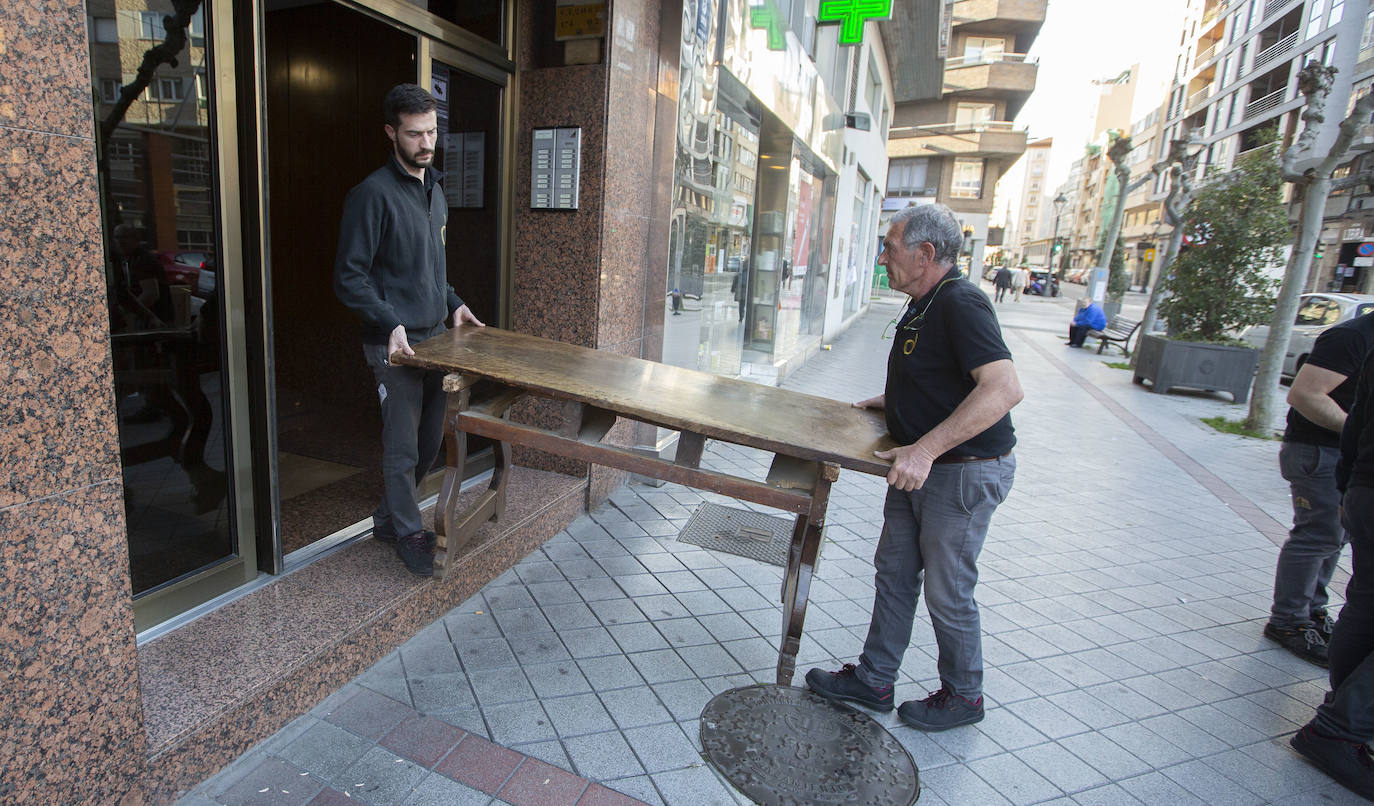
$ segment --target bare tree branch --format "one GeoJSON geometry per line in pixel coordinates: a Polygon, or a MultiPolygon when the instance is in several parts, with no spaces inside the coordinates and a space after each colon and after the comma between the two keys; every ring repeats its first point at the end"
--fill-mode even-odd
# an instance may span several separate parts
{"type": "Polygon", "coordinates": [[[134,81],[122,88],[119,98],[101,125],[101,149],[106,149],[111,136],[121,124],[130,107],[152,82],[158,67],[165,64],[174,67],[179,65],[178,56],[187,46],[187,30],[193,17],[201,7],[202,0],[172,0],[174,15],[162,17],[165,34],[164,41],[145,52],[134,81]]]}
{"type": "Polygon", "coordinates": [[[1311,156],[1325,120],[1326,103],[1337,72],[1336,68],[1324,65],[1319,62],[1312,62],[1303,67],[1298,74],[1298,88],[1306,100],[1302,117],[1304,128],[1292,145],[1285,151],[1281,163],[1284,178],[1291,182],[1301,182],[1313,169],[1303,172],[1297,170],[1297,164],[1311,156]]]}

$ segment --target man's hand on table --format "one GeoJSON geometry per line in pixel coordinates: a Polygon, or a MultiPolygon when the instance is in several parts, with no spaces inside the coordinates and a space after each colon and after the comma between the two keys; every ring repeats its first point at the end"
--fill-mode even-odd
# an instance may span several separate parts
{"type": "Polygon", "coordinates": [[[904,491],[912,491],[921,488],[928,477],[936,457],[917,443],[887,450],[874,452],[875,457],[892,461],[892,467],[886,478],[888,484],[904,491]]]}
{"type": "Polygon", "coordinates": [[[454,328],[463,323],[472,324],[481,327],[485,327],[484,323],[477,319],[466,304],[465,304],[454,310],[451,316],[451,321],[454,328]]]}
{"type": "Polygon", "coordinates": [[[852,406],[856,408],[862,408],[885,409],[885,395],[881,394],[873,397],[853,403],[852,406]]]}
{"type": "Polygon", "coordinates": [[[404,325],[398,325],[390,334],[387,347],[387,363],[390,364],[390,357],[398,353],[402,355],[410,356],[415,354],[409,345],[406,332],[404,325]]]}

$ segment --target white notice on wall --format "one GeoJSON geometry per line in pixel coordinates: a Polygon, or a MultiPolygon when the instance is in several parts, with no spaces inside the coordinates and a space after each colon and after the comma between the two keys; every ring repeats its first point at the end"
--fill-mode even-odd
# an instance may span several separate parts
{"type": "Polygon", "coordinates": [[[464,177],[462,169],[462,160],[464,135],[460,133],[446,133],[443,140],[444,156],[444,163],[442,169],[445,175],[444,180],[444,191],[448,208],[463,207],[464,189],[464,177]]]}
{"type": "Polygon", "coordinates": [[[461,206],[471,208],[481,208],[484,204],[484,174],[485,132],[468,132],[463,137],[462,164],[463,183],[462,202],[461,206]]]}

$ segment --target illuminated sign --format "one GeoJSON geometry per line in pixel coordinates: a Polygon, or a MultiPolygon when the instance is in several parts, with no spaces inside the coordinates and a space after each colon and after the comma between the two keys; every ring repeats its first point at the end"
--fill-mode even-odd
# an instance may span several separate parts
{"type": "Polygon", "coordinates": [[[839,43],[843,45],[861,45],[865,22],[870,19],[890,19],[892,12],[892,0],[821,0],[816,21],[821,24],[840,24],[839,43]]]}

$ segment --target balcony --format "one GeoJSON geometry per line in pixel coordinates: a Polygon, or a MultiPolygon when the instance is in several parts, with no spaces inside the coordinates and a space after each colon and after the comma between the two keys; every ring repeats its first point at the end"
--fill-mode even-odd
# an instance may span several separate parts
{"type": "Polygon", "coordinates": [[[1194,93],[1187,99],[1185,106],[1186,114],[1189,115],[1193,114],[1211,95],[1212,89],[1210,84],[1194,93]]]}
{"type": "MultiPolygon", "coordinates": [[[[996,52],[985,52],[980,54],[950,58],[945,61],[944,82],[944,93],[1020,94],[1029,95],[1034,89],[1039,66],[1024,54],[996,52]]],[[[1008,110],[1007,117],[1014,117],[1014,113],[1008,110]]]]}
{"type": "Polygon", "coordinates": [[[1252,101],[1245,106],[1243,119],[1247,120],[1272,110],[1282,103],[1286,90],[1280,89],[1252,101]]]}
{"type": "Polygon", "coordinates": [[[1038,33],[1046,18],[1048,0],[954,0],[951,15],[951,24],[962,33],[1017,34],[1038,33]]]}
{"type": "Polygon", "coordinates": [[[1202,67],[1216,58],[1220,53],[1224,46],[1222,40],[1216,40],[1209,45],[1198,52],[1193,63],[1193,68],[1197,69],[1202,67]]]}
{"type": "Polygon", "coordinates": [[[1259,53],[1255,57],[1250,71],[1256,71],[1263,65],[1291,51],[1297,43],[1299,35],[1299,31],[1295,31],[1259,53]]]}
{"type": "Polygon", "coordinates": [[[895,127],[890,130],[887,153],[889,158],[958,156],[979,157],[1009,157],[1013,160],[1024,152],[1027,144],[1027,133],[1023,130],[1015,130],[1011,121],[988,121],[974,124],[947,123],[905,127],[895,127]]]}

